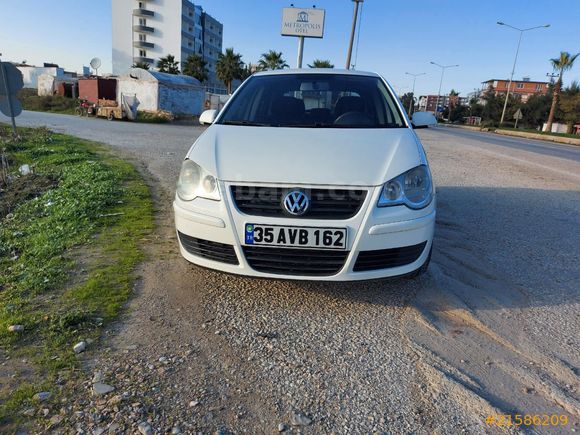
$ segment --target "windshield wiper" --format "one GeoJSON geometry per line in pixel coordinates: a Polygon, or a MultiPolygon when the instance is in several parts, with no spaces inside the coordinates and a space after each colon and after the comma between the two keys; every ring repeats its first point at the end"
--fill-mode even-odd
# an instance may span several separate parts
{"type": "Polygon", "coordinates": [[[226,120],[222,122],[221,123],[221,124],[226,125],[230,125],[249,126],[271,126],[270,124],[247,121],[239,120],[226,120]]]}

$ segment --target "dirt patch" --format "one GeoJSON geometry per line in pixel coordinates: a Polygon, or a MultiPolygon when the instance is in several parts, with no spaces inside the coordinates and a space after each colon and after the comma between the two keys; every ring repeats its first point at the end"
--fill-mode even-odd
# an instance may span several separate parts
{"type": "Polygon", "coordinates": [[[18,205],[29,200],[40,196],[47,191],[58,186],[58,181],[46,175],[31,174],[29,175],[13,179],[9,184],[0,184],[0,219],[13,212],[18,205]]]}

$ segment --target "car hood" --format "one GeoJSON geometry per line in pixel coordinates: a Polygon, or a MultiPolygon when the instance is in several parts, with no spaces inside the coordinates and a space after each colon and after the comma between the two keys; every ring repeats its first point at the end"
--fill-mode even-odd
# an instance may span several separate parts
{"type": "Polygon", "coordinates": [[[229,182],[247,182],[264,183],[369,186],[377,186],[421,163],[421,153],[415,133],[409,128],[381,129],[271,128],[267,127],[229,126],[214,124],[203,133],[190,150],[188,157],[221,180],[229,182]]]}

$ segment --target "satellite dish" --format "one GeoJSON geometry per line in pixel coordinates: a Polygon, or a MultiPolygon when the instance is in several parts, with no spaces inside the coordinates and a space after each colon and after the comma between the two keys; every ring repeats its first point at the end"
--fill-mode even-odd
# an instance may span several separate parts
{"type": "Polygon", "coordinates": [[[98,77],[98,69],[101,65],[101,61],[100,58],[96,57],[90,61],[90,65],[95,71],[95,73],[98,77]]]}

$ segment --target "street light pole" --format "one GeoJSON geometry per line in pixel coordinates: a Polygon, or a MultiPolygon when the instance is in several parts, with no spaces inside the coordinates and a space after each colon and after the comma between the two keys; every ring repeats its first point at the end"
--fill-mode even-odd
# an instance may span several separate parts
{"type": "Polygon", "coordinates": [[[411,112],[413,107],[414,99],[414,94],[416,79],[419,76],[427,74],[423,72],[423,73],[414,74],[407,72],[405,72],[405,74],[413,77],[412,97],[410,102],[408,115],[411,116],[412,114],[411,112]]]}
{"type": "Polygon", "coordinates": [[[497,21],[497,25],[509,27],[520,32],[518,41],[517,48],[511,73],[506,94],[504,105],[500,122],[500,126],[503,124],[507,107],[512,82],[518,57],[520,47],[522,38],[524,32],[540,28],[545,28],[550,27],[550,24],[542,25],[524,29],[520,29],[510,25],[503,22],[497,21]]]}
{"type": "Polygon", "coordinates": [[[355,3],[354,10],[353,19],[350,39],[349,46],[347,54],[346,69],[350,69],[352,53],[356,29],[356,25],[358,16],[359,3],[361,3],[365,0],[351,0],[355,3]]]}
{"type": "Polygon", "coordinates": [[[445,69],[455,67],[459,67],[459,65],[458,64],[452,65],[441,65],[435,62],[431,61],[430,63],[441,68],[441,75],[438,93],[435,111],[435,115],[438,119],[438,104],[439,102],[442,85],[445,69]]]}

